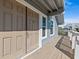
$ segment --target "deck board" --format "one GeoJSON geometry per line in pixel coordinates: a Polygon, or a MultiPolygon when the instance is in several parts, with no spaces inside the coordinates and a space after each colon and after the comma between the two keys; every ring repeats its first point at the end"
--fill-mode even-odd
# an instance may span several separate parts
{"type": "MultiPolygon", "coordinates": [[[[45,46],[34,53],[24,59],[72,59],[67,55],[62,52],[62,51],[57,48],[56,47],[57,44],[61,37],[62,36],[60,36],[56,37],[56,38],[51,40],[51,42],[48,42],[45,46]]],[[[65,47],[64,46],[64,48],[65,48],[65,47]]]]}

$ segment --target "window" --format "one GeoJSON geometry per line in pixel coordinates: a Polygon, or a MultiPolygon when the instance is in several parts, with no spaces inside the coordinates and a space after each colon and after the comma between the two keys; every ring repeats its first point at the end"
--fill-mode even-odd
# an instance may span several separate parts
{"type": "Polygon", "coordinates": [[[53,34],[53,21],[51,21],[50,24],[50,34],[53,34]]]}
{"type": "Polygon", "coordinates": [[[46,36],[46,18],[44,16],[42,19],[42,35],[43,37],[46,36]]]}

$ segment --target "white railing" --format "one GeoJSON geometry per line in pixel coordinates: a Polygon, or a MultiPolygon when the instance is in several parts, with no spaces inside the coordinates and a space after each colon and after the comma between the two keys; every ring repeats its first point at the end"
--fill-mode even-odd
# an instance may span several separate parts
{"type": "Polygon", "coordinates": [[[72,43],[72,49],[76,50],[75,51],[74,55],[75,53],[74,58],[75,59],[79,59],[79,32],[73,31],[69,31],[68,34],[69,38],[70,36],[70,40],[72,43]]]}

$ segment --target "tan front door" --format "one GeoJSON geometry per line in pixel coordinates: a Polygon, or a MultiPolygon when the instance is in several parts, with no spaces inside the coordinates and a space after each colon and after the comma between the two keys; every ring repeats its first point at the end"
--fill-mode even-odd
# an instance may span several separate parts
{"type": "Polygon", "coordinates": [[[27,9],[27,53],[28,53],[39,47],[39,14],[35,12],[28,8],[27,9]]]}
{"type": "Polygon", "coordinates": [[[0,0],[0,59],[14,59],[19,58],[27,51],[26,46],[26,7],[17,2],[15,1],[17,0],[0,0]]]}

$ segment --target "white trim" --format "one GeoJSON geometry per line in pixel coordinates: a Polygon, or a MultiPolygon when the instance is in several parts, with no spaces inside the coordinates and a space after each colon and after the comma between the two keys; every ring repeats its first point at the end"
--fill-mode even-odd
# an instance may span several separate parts
{"type": "Polygon", "coordinates": [[[56,34],[52,33],[54,34],[50,34],[50,37],[54,36],[56,34]]]}
{"type": "Polygon", "coordinates": [[[35,52],[41,48],[40,46],[39,48],[38,48],[34,50],[28,54],[20,58],[21,59],[27,58],[27,57],[35,52]]]}
{"type": "Polygon", "coordinates": [[[41,32],[42,34],[42,29],[41,24],[42,26],[42,20],[41,22],[42,18],[42,17],[43,16],[39,15],[39,47],[42,47],[42,37],[40,36],[42,36],[41,32]]]}

